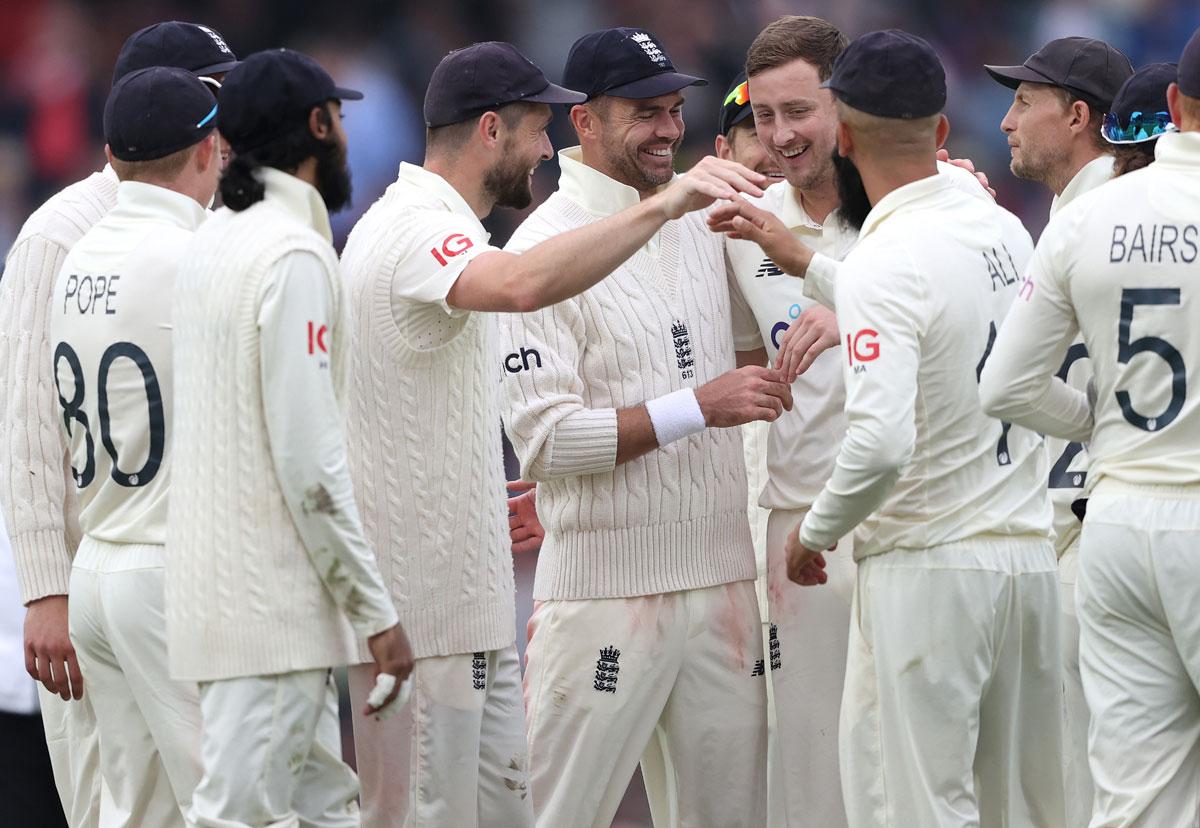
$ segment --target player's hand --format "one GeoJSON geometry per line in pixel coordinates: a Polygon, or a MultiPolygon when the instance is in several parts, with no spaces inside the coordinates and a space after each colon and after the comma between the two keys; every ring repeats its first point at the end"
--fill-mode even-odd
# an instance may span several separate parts
{"type": "Polygon", "coordinates": [[[43,597],[29,604],[24,622],[24,646],[27,672],[51,692],[57,694],[65,701],[82,699],[84,690],[84,683],[69,634],[68,611],[68,598],[65,594],[43,597]]]}
{"type": "Polygon", "coordinates": [[[789,384],[808,369],[820,354],[840,343],[840,335],[835,312],[817,304],[802,312],[800,316],[790,324],[781,342],[774,366],[784,377],[789,384]]]}
{"type": "Polygon", "coordinates": [[[973,163],[970,159],[951,159],[947,150],[940,148],[937,152],[937,160],[959,167],[973,174],[982,186],[990,195],[994,201],[997,197],[996,191],[991,187],[987,175],[981,171],[978,171],[973,163]]]}
{"type": "Polygon", "coordinates": [[[530,483],[518,480],[509,482],[507,488],[510,495],[508,499],[511,551],[515,554],[539,551],[545,533],[536,512],[536,483],[530,483]]]}
{"type": "Polygon", "coordinates": [[[368,704],[363,713],[368,716],[377,714],[395,700],[405,679],[409,677],[414,667],[414,659],[411,647],[404,630],[399,623],[392,627],[368,638],[368,646],[374,661],[374,677],[384,673],[395,676],[396,685],[380,705],[373,706],[368,704]]]}
{"type": "Polygon", "coordinates": [[[826,562],[822,553],[807,548],[799,541],[799,532],[800,524],[797,524],[786,539],[785,548],[787,559],[788,578],[792,581],[803,586],[811,586],[825,584],[829,578],[825,570],[826,562]]]}
{"type": "Polygon", "coordinates": [[[785,410],[792,410],[791,388],[780,372],[759,366],[746,366],[725,373],[695,390],[697,401],[709,427],[731,427],[757,420],[775,421],[785,410]]]}
{"type": "Polygon", "coordinates": [[[689,212],[707,207],[720,199],[735,199],[740,192],[757,198],[763,194],[762,188],[768,185],[769,181],[766,176],[751,170],[736,162],[707,155],[689,171],[672,182],[659,196],[666,219],[677,219],[689,212]]]}
{"type": "Polygon", "coordinates": [[[778,216],[754,206],[743,199],[738,198],[718,205],[708,213],[708,226],[712,232],[727,234],[730,238],[747,240],[759,245],[766,254],[780,269],[793,276],[804,277],[814,252],[793,234],[778,216]]]}

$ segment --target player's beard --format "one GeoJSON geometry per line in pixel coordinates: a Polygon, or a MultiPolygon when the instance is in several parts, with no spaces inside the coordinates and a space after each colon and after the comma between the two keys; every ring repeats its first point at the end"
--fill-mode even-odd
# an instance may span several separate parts
{"type": "Polygon", "coordinates": [[[316,176],[317,180],[317,189],[330,213],[335,213],[351,204],[352,182],[347,155],[346,148],[335,141],[321,142],[315,156],[317,160],[316,176]]]}
{"type": "Polygon", "coordinates": [[[837,213],[843,222],[856,230],[860,230],[872,207],[859,172],[854,164],[848,157],[842,156],[835,150],[832,157],[832,164],[834,169],[840,203],[837,213]]]}
{"type": "Polygon", "coordinates": [[[520,210],[529,206],[533,200],[530,170],[534,165],[505,153],[505,157],[487,171],[484,180],[484,192],[491,198],[496,206],[520,210]]]}

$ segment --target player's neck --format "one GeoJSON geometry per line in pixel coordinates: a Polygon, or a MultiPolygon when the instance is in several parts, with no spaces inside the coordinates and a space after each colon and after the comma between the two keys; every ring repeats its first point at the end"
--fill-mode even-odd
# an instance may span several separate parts
{"type": "Polygon", "coordinates": [[[491,213],[495,203],[494,199],[488,193],[482,173],[471,166],[464,164],[461,157],[454,160],[440,154],[427,155],[423,164],[423,168],[440,176],[450,184],[466,202],[478,219],[483,220],[491,213]]]}
{"type": "Polygon", "coordinates": [[[1067,161],[1047,183],[1049,187],[1056,196],[1060,196],[1083,168],[1090,162],[1107,154],[1089,145],[1085,147],[1081,147],[1072,152],[1067,161]]]}
{"type": "Polygon", "coordinates": [[[838,195],[836,182],[831,178],[818,186],[804,189],[798,188],[793,188],[793,194],[798,204],[807,216],[813,221],[819,224],[824,224],[830,213],[839,206],[840,201],[838,195]]]}
{"type": "Polygon", "coordinates": [[[870,204],[874,206],[890,193],[904,186],[937,174],[936,158],[923,153],[918,155],[854,159],[870,204]]]}

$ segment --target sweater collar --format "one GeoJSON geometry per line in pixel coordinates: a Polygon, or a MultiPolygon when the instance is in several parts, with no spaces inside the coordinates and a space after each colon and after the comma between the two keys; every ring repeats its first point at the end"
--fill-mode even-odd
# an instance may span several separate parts
{"type": "Polygon", "coordinates": [[[406,162],[401,162],[398,179],[437,198],[450,211],[472,221],[484,237],[491,237],[473,210],[458,191],[448,181],[438,174],[422,167],[406,162]]]}
{"type": "Polygon", "coordinates": [[[863,224],[859,236],[860,240],[865,238],[890,216],[897,213],[906,211],[944,190],[954,188],[954,184],[944,176],[936,174],[908,183],[890,192],[876,203],[868,214],[863,224]]]}
{"type": "Polygon", "coordinates": [[[117,186],[117,208],[124,217],[165,220],[186,230],[195,230],[205,220],[207,213],[204,207],[190,197],[163,187],[136,181],[122,181],[117,186]]]}
{"type": "Polygon", "coordinates": [[[1193,173],[1200,165],[1200,132],[1169,133],[1161,135],[1158,139],[1155,148],[1156,163],[1182,167],[1193,173]]]}
{"type": "Polygon", "coordinates": [[[261,167],[256,171],[266,187],[264,200],[276,205],[305,225],[310,227],[317,232],[328,242],[332,243],[332,235],[327,208],[317,189],[306,182],[292,175],[271,167],[261,167]]]}
{"type": "Polygon", "coordinates": [[[562,194],[595,215],[602,217],[614,214],[639,203],[642,197],[636,190],[581,162],[581,147],[576,146],[560,151],[558,157],[560,168],[559,190],[562,194]]]}
{"type": "Polygon", "coordinates": [[[1071,180],[1064,189],[1061,195],[1055,196],[1050,207],[1051,218],[1061,209],[1079,196],[1107,182],[1112,179],[1114,159],[1111,154],[1104,154],[1084,165],[1071,180]]]}

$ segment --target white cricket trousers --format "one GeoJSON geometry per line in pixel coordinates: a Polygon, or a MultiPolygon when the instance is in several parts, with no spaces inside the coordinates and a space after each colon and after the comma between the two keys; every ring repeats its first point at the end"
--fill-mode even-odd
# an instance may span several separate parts
{"type": "Polygon", "coordinates": [[[105,828],[121,824],[122,817],[101,777],[98,733],[90,688],[85,679],[84,696],[79,700],[65,701],[58,695],[49,691],[39,681],[37,686],[47,746],[56,788],[69,826],[73,828],[105,828]]]}
{"type": "Polygon", "coordinates": [[[69,611],[71,637],[97,721],[101,774],[114,800],[119,818],[111,824],[126,826],[180,826],[201,775],[200,750],[201,726],[198,691],[194,683],[178,682],[169,678],[163,589],[165,549],[162,545],[111,544],[85,535],[76,554],[71,575],[69,611]]]}
{"type": "Polygon", "coordinates": [[[1092,715],[1089,736],[1091,768],[1096,789],[1091,828],[1194,828],[1200,824],[1200,614],[1200,487],[1135,487],[1102,479],[1090,498],[1082,534],[1077,593],[1080,633],[1080,659],[1084,689],[1092,715]]]}
{"type": "Polygon", "coordinates": [[[842,784],[850,827],[857,828],[1057,828],[1063,824],[1060,623],[1057,565],[1050,541],[998,537],[948,544],[925,550],[898,550],[862,559],[858,567],[840,731],[842,784]]]}
{"type": "Polygon", "coordinates": [[[829,581],[821,586],[803,587],[788,580],[785,538],[807,515],[807,510],[772,510],[767,528],[767,600],[771,631],[768,645],[775,728],[770,773],[774,824],[791,828],[846,828],[838,760],[838,725],[845,675],[852,600],[856,571],[850,537],[841,540],[835,552],[825,554],[829,581]]]}
{"type": "MultiPolygon", "coordinates": [[[[532,828],[534,820],[528,785],[528,765],[519,659],[514,645],[500,650],[416,659],[411,701],[401,712],[379,721],[358,716],[354,720],[356,754],[362,789],[363,828],[532,828]]],[[[358,665],[350,669],[350,690],[355,709],[363,709],[374,680],[374,665],[358,665]]]]}
{"type": "Polygon", "coordinates": [[[760,620],[754,580],[646,597],[539,602],[530,618],[525,677],[532,794],[537,823],[542,828],[609,828],[639,760],[655,825],[659,828],[762,828],[766,823],[766,697],[760,620]]]}
{"type": "Polygon", "coordinates": [[[323,669],[199,683],[203,722],[202,753],[204,776],[193,796],[187,824],[199,828],[293,828],[298,825],[319,828],[355,828],[359,827],[358,782],[353,770],[342,761],[337,692],[329,670],[323,669]]]}
{"type": "Polygon", "coordinates": [[[1088,728],[1090,719],[1082,683],[1080,667],[1080,629],[1076,609],[1076,584],[1079,561],[1079,544],[1078,540],[1059,557],[1060,599],[1062,612],[1063,700],[1063,744],[1066,828],[1087,828],[1091,817],[1094,792],[1088,757],[1088,728]]]}

